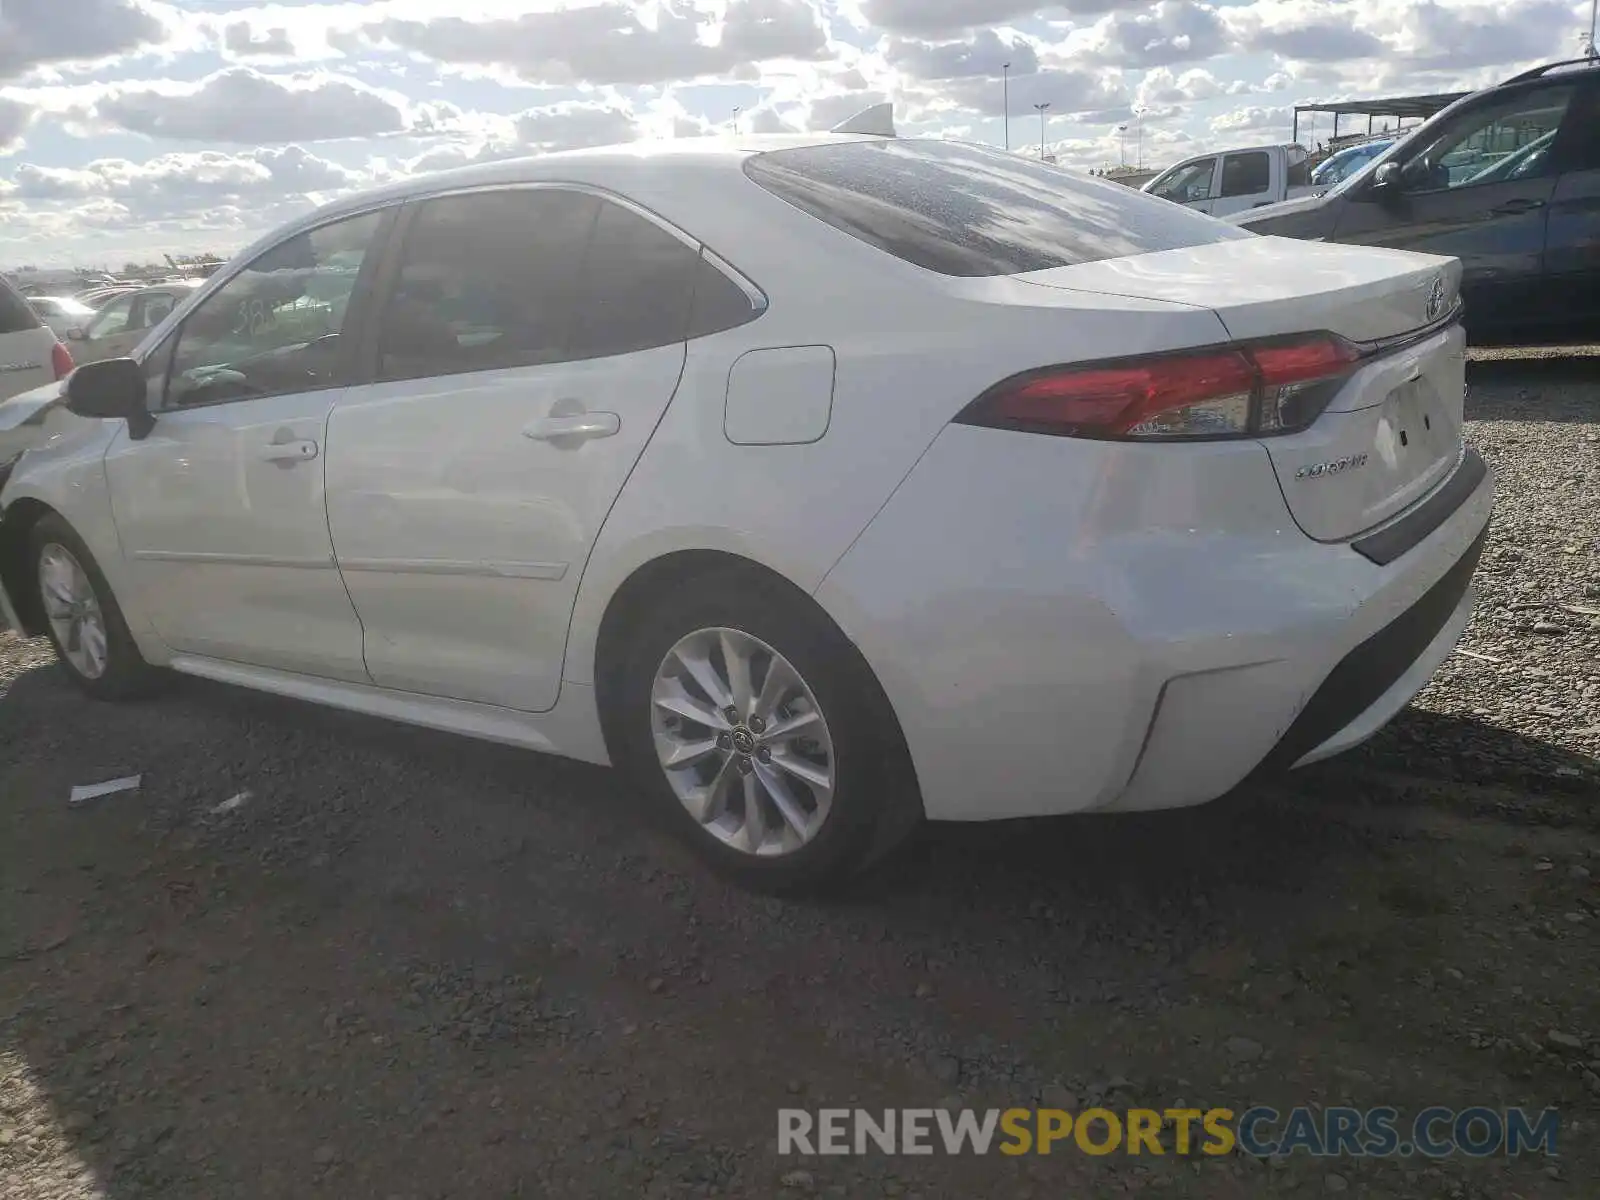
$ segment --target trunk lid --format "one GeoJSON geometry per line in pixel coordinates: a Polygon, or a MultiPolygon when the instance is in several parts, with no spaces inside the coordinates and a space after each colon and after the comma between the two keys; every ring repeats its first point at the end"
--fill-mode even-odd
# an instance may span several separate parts
{"type": "Polygon", "coordinates": [[[1437,486],[1455,466],[1461,454],[1466,341],[1457,323],[1426,333],[1454,311],[1461,277],[1460,261],[1401,251],[1261,237],[1102,261],[1015,277],[1037,286],[1116,294],[1192,305],[1215,313],[1236,342],[1327,331],[1364,345],[1371,355],[1347,379],[1311,428],[1293,435],[1263,438],[1292,516],[1306,534],[1319,541],[1341,541],[1358,536],[1410,507],[1437,486]]]}

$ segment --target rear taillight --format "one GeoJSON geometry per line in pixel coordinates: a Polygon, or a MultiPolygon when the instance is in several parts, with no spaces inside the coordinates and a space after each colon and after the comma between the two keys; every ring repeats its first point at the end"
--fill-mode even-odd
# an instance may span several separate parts
{"type": "Polygon", "coordinates": [[[55,380],[60,381],[74,370],[74,361],[66,345],[58,341],[52,348],[51,357],[53,371],[55,380]]]}
{"type": "Polygon", "coordinates": [[[1056,367],[1027,372],[996,384],[967,407],[957,419],[960,423],[1073,437],[1144,440],[1254,436],[1294,432],[1313,423],[1363,356],[1361,348],[1333,334],[1318,334],[1142,359],[1056,367]]]}

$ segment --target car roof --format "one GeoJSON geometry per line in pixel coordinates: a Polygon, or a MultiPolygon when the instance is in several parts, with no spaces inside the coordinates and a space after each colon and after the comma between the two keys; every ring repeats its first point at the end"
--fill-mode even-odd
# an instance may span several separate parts
{"type": "Polygon", "coordinates": [[[560,182],[625,191],[631,176],[658,186],[679,175],[685,184],[704,181],[708,174],[737,172],[748,157],[777,150],[885,140],[879,136],[824,133],[724,136],[652,140],[498,160],[419,175],[343,196],[277,228],[236,254],[234,262],[245,260],[296,234],[346,215],[443,192],[523,183],[560,182]]]}

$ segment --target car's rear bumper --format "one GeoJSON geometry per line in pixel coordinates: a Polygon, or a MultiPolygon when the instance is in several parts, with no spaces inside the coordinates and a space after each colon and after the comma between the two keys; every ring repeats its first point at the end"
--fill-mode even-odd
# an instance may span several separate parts
{"type": "Polygon", "coordinates": [[[1264,765],[1293,766],[1335,753],[1369,737],[1409,701],[1453,648],[1471,612],[1470,582],[1493,505],[1493,480],[1483,471],[1469,490],[1446,479],[1433,494],[1452,490],[1449,512],[1425,499],[1394,521],[1386,547],[1402,551],[1382,564],[1347,544],[1314,543],[1289,520],[1264,452],[1234,443],[1202,448],[1062,446],[1062,440],[963,429],[946,433],[816,593],[878,673],[902,724],[930,818],[974,820],[1094,810],[1144,810],[1198,804],[1226,793],[1264,765]]]}

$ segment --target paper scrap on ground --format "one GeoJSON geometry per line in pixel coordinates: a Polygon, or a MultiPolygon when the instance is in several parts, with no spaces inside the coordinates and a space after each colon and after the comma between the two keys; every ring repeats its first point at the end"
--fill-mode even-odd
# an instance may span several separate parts
{"type": "Polygon", "coordinates": [[[210,810],[213,815],[223,815],[237,810],[251,799],[252,793],[248,790],[239,793],[215,806],[210,810]]]}
{"type": "Polygon", "coordinates": [[[77,806],[101,797],[125,791],[136,790],[141,786],[142,774],[95,784],[73,786],[69,798],[69,806],[77,806]]]}

